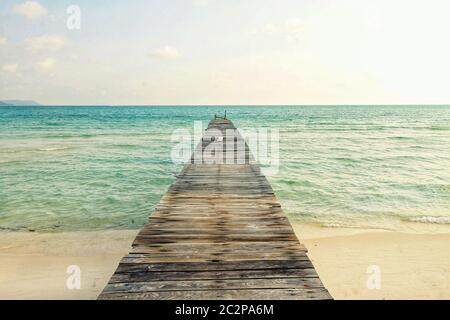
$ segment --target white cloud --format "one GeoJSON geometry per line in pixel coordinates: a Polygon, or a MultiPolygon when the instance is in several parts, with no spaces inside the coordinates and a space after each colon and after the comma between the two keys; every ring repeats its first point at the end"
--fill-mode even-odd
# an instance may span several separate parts
{"type": "Polygon", "coordinates": [[[179,54],[177,49],[173,47],[169,46],[164,46],[164,47],[153,50],[150,54],[150,55],[152,58],[163,59],[175,59],[179,57],[179,54]]]}
{"type": "Polygon", "coordinates": [[[47,9],[37,1],[27,1],[23,3],[15,6],[14,8],[14,12],[18,14],[22,15],[29,19],[34,20],[46,15],[47,13],[47,9]]]}
{"type": "Polygon", "coordinates": [[[42,61],[37,65],[40,70],[44,72],[48,72],[52,69],[54,68],[56,62],[55,59],[51,58],[46,58],[46,59],[42,61]]]}
{"type": "Polygon", "coordinates": [[[11,73],[15,73],[17,70],[18,64],[6,64],[2,66],[2,71],[11,73]]]}
{"type": "Polygon", "coordinates": [[[25,39],[25,43],[31,51],[41,51],[45,50],[52,51],[56,51],[61,49],[67,44],[67,40],[65,37],[53,35],[53,36],[48,35],[44,35],[42,36],[34,37],[25,39]]]}
{"type": "Polygon", "coordinates": [[[0,36],[0,45],[5,45],[7,42],[7,38],[5,37],[0,36]]]}

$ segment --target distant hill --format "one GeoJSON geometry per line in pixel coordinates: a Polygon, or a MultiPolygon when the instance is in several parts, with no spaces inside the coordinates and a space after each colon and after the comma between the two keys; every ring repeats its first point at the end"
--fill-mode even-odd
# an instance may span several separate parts
{"type": "Polygon", "coordinates": [[[34,101],[30,100],[3,100],[1,101],[0,102],[0,106],[40,106],[40,104],[34,101]]]}

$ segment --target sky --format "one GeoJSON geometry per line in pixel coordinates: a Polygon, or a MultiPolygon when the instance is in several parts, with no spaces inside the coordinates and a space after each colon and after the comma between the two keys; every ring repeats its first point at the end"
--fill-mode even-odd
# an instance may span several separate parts
{"type": "Polygon", "coordinates": [[[34,100],[44,104],[69,105],[203,105],[219,104],[223,105],[323,104],[450,104],[450,18],[450,2],[446,0],[161,0],[102,0],[18,1],[0,0],[0,99],[19,99],[34,100]]]}

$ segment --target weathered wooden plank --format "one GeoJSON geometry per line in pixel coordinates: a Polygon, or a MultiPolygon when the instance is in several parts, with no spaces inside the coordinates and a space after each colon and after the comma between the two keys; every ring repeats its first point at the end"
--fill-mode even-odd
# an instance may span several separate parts
{"type": "Polygon", "coordinates": [[[115,273],[111,278],[109,283],[122,283],[133,282],[156,281],[168,280],[172,281],[183,280],[194,280],[237,279],[258,279],[265,278],[269,279],[274,278],[301,277],[301,278],[318,277],[316,271],[312,268],[303,268],[301,269],[272,269],[250,270],[237,270],[215,271],[199,271],[195,272],[189,271],[181,271],[173,272],[169,271],[159,272],[150,272],[146,271],[126,273],[115,273]]]}
{"type": "Polygon", "coordinates": [[[239,227],[227,226],[224,225],[220,226],[206,227],[202,229],[198,229],[194,228],[190,229],[186,228],[174,228],[170,226],[166,228],[145,228],[139,235],[140,237],[153,236],[166,236],[175,238],[179,236],[183,237],[188,236],[192,238],[205,237],[227,236],[228,237],[236,235],[237,236],[259,236],[263,235],[269,237],[289,235],[292,235],[292,230],[287,228],[273,227],[275,228],[239,227]],[[266,234],[270,231],[272,234],[268,235],[266,234]]]}
{"type": "Polygon", "coordinates": [[[172,262],[162,263],[121,263],[115,272],[120,273],[127,272],[160,271],[204,271],[211,270],[209,271],[244,270],[273,269],[278,269],[282,268],[286,269],[309,268],[313,268],[312,264],[309,260],[269,260],[247,261],[228,261],[206,262],[202,262],[176,263],[172,262]]]}
{"type": "Polygon", "coordinates": [[[156,237],[138,238],[138,236],[133,244],[138,244],[142,245],[150,242],[159,243],[173,243],[177,242],[194,243],[202,243],[209,242],[212,246],[216,242],[222,242],[227,241],[240,242],[241,240],[246,241],[265,242],[269,240],[278,241],[284,241],[288,242],[289,241],[296,242],[296,240],[292,238],[287,239],[280,237],[267,238],[247,237],[246,238],[240,237],[233,238],[231,237],[221,237],[219,236],[215,238],[212,237],[208,238],[180,238],[174,239],[166,237],[167,238],[156,237]]]}
{"type": "Polygon", "coordinates": [[[150,243],[143,246],[134,246],[130,252],[134,254],[140,254],[159,252],[172,252],[176,253],[185,252],[207,252],[226,251],[238,253],[243,252],[248,252],[256,254],[260,251],[271,252],[286,252],[290,251],[299,252],[304,252],[307,250],[303,245],[295,243],[275,242],[269,241],[271,242],[241,242],[237,244],[229,242],[216,242],[213,247],[210,243],[187,244],[183,243],[159,244],[150,243]]]}
{"type": "Polygon", "coordinates": [[[236,290],[197,290],[175,291],[158,292],[130,293],[105,293],[99,298],[106,300],[111,299],[134,300],[150,299],[153,300],[211,300],[219,299],[228,300],[233,300],[237,298],[245,300],[301,300],[305,299],[316,300],[329,300],[330,296],[327,290],[323,288],[299,289],[278,289],[274,288],[268,289],[236,290]]]}
{"type": "Polygon", "coordinates": [[[304,253],[292,251],[288,252],[259,252],[255,254],[257,252],[247,252],[237,253],[231,252],[218,251],[214,252],[196,252],[174,253],[161,253],[139,254],[129,254],[123,258],[122,257],[121,263],[147,263],[170,262],[198,262],[225,261],[260,261],[260,259],[269,260],[279,260],[283,261],[288,260],[302,260],[309,261],[308,257],[304,253]]]}
{"type": "Polygon", "coordinates": [[[224,279],[202,280],[163,281],[125,282],[127,283],[115,283],[107,285],[104,291],[106,293],[132,292],[174,291],[183,290],[217,290],[221,289],[226,290],[253,289],[300,289],[323,288],[322,284],[319,278],[313,277],[309,278],[297,277],[279,278],[241,279],[224,279]]]}

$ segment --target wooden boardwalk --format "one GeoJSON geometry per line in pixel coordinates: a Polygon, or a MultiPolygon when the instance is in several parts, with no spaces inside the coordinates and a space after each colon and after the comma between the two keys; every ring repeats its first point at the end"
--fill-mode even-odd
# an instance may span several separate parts
{"type": "Polygon", "coordinates": [[[230,120],[214,119],[210,123],[190,161],[164,196],[147,223],[135,239],[131,252],[123,258],[114,274],[98,299],[314,299],[332,299],[323,285],[306,253],[306,249],[300,244],[278,202],[269,183],[254,160],[248,147],[230,120]],[[217,164],[219,159],[227,159],[227,164],[217,164]]]}

